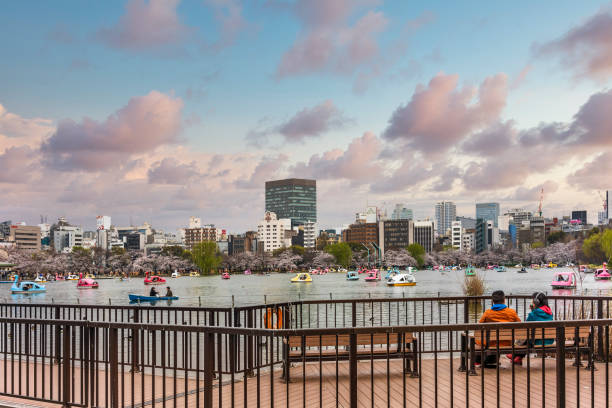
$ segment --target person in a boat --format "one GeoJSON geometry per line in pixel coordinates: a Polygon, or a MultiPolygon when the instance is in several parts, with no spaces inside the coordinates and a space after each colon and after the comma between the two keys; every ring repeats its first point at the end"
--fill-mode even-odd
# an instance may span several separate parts
{"type": "Polygon", "coordinates": [[[151,287],[150,294],[148,294],[152,297],[154,297],[158,296],[159,293],[158,292],[155,288],[156,287],[151,287]]]}
{"type": "Polygon", "coordinates": [[[165,296],[168,297],[173,297],[173,294],[170,287],[168,285],[167,290],[165,296]]]}
{"type": "Polygon", "coordinates": [[[557,281],[559,282],[563,282],[567,281],[566,276],[562,275],[558,275],[557,277],[557,281]]]}

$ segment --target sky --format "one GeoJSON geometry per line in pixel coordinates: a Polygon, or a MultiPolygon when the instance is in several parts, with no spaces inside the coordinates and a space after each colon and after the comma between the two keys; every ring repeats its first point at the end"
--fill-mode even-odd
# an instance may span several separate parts
{"type": "Polygon", "coordinates": [[[591,223],[603,206],[598,192],[612,187],[612,3],[595,1],[443,2],[363,0],[133,0],[33,2],[25,0],[6,4],[0,18],[0,220],[38,224],[42,214],[51,222],[60,217],[93,230],[96,215],[111,215],[115,225],[150,223],[170,231],[186,225],[191,215],[235,233],[254,229],[264,210],[264,181],[289,177],[317,179],[319,227],[332,228],[353,222],[354,214],[373,204],[390,210],[398,202],[413,210],[417,218],[433,217],[436,201],[455,200],[459,215],[474,216],[476,202],[500,202],[502,211],[519,206],[535,211],[544,188],[544,216],[567,216],[572,210],[586,209],[591,223]]]}

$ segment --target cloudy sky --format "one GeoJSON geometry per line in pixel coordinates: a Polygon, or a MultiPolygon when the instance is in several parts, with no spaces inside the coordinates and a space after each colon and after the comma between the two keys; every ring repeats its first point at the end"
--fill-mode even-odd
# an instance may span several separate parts
{"type": "Polygon", "coordinates": [[[597,190],[612,189],[612,4],[593,1],[478,2],[351,0],[121,0],[89,2],[63,0],[50,2],[19,1],[6,3],[0,16],[0,218],[38,224],[41,213],[52,221],[61,216],[92,229],[97,214],[111,215],[115,224],[150,222],[170,230],[184,225],[192,214],[235,233],[254,228],[264,209],[264,180],[288,177],[317,178],[319,222],[325,228],[348,223],[368,203],[390,208],[399,201],[414,209],[417,218],[432,216],[435,201],[455,200],[460,214],[473,217],[475,201],[499,201],[504,209],[520,205],[535,211],[542,186],[545,190],[544,215],[563,215],[574,209],[587,209],[592,222],[602,205],[597,190]]]}

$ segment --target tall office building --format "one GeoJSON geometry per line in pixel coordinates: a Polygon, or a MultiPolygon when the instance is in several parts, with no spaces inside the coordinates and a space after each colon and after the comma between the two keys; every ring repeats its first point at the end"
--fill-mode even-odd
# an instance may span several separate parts
{"type": "Polygon", "coordinates": [[[412,209],[405,208],[402,203],[397,203],[399,204],[396,204],[393,210],[391,218],[393,220],[406,220],[413,219],[413,213],[412,209]]]}
{"type": "Polygon", "coordinates": [[[494,227],[499,227],[498,220],[499,215],[500,217],[500,208],[499,203],[476,203],[476,219],[481,219],[488,220],[493,222],[494,227]]]}
{"type": "Polygon", "coordinates": [[[430,252],[433,250],[434,236],[434,221],[414,221],[414,242],[420,244],[424,248],[426,252],[430,252]]]}
{"type": "Polygon", "coordinates": [[[445,235],[451,230],[452,224],[456,219],[456,206],[453,202],[447,201],[443,201],[436,204],[435,211],[436,231],[439,236],[445,235]]]}
{"type": "Polygon", "coordinates": [[[265,184],[265,211],[275,213],[278,219],[291,219],[291,226],[302,225],[308,221],[317,222],[316,189],[316,180],[298,179],[293,178],[284,180],[268,181],[265,184]]]}
{"type": "Polygon", "coordinates": [[[571,220],[579,220],[583,226],[587,224],[587,211],[585,210],[580,210],[578,211],[572,211],[571,216],[571,220]]]}
{"type": "Polygon", "coordinates": [[[515,225],[518,229],[522,226],[524,221],[529,221],[532,217],[532,213],[521,208],[516,208],[507,211],[504,215],[509,216],[509,224],[515,225]]]}

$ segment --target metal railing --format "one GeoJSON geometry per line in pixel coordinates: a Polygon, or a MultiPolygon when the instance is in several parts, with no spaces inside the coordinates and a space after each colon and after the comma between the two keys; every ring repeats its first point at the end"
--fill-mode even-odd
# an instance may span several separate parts
{"type": "Polygon", "coordinates": [[[514,323],[291,329],[278,330],[196,326],[0,318],[0,395],[57,403],[66,406],[124,407],[161,406],[331,406],[511,406],[529,404],[545,406],[570,404],[577,406],[605,406],[609,400],[609,329],[612,319],[514,323]],[[503,360],[505,353],[523,352],[526,356],[521,367],[504,362],[494,370],[473,368],[474,355],[485,352],[464,341],[454,342],[455,337],[468,338],[475,335],[500,337],[503,331],[517,340],[524,339],[526,346],[515,342],[500,346],[501,341],[487,350],[503,360]],[[601,327],[606,348],[599,363],[595,362],[593,336],[601,327]],[[587,336],[572,343],[567,341],[580,328],[586,328],[587,336]],[[224,350],[228,350],[229,370],[222,365],[224,350]],[[429,335],[435,340],[429,343],[423,341],[429,335]],[[242,369],[234,364],[243,360],[242,369]],[[546,339],[552,339],[554,344],[545,344],[546,339]]]}

